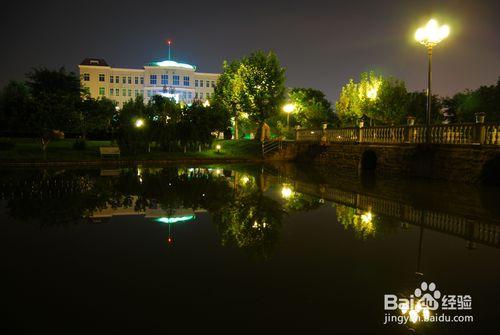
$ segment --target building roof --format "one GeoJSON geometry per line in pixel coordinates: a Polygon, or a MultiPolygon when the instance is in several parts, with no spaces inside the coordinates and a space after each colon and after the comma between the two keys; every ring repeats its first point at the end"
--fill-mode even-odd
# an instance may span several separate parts
{"type": "Polygon", "coordinates": [[[190,65],[191,64],[182,63],[171,60],[164,60],[162,61],[157,61],[147,64],[147,66],[151,66],[168,67],[174,67],[187,69],[195,71],[196,70],[196,66],[190,65]]]}
{"type": "Polygon", "coordinates": [[[109,66],[107,62],[103,59],[95,58],[85,58],[80,64],[80,65],[93,66],[109,66]]]}

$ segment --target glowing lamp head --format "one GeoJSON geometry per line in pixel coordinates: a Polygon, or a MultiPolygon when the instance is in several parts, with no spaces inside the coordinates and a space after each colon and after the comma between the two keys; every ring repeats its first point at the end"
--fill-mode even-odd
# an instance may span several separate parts
{"type": "Polygon", "coordinates": [[[295,105],[291,103],[289,103],[283,106],[283,111],[286,113],[292,113],[295,109],[295,105]]]}
{"type": "Polygon", "coordinates": [[[370,100],[375,100],[377,97],[377,89],[376,87],[372,87],[368,89],[367,94],[367,98],[370,100]]]}
{"type": "Polygon", "coordinates": [[[281,194],[284,199],[287,199],[291,197],[293,193],[292,189],[291,188],[287,186],[283,186],[283,188],[281,190],[281,194]]]}
{"type": "Polygon", "coordinates": [[[367,212],[361,215],[361,220],[362,222],[367,224],[372,222],[373,218],[373,216],[371,212],[367,212]]]}
{"type": "Polygon", "coordinates": [[[204,107],[209,107],[210,105],[210,104],[209,100],[205,100],[205,102],[203,104],[204,107]]]}
{"type": "Polygon", "coordinates": [[[217,151],[220,151],[221,149],[221,145],[219,144],[217,144],[215,148],[216,148],[217,151]]]}
{"type": "Polygon", "coordinates": [[[436,45],[448,36],[450,32],[450,29],[448,25],[439,26],[438,22],[434,18],[428,21],[425,27],[418,28],[415,34],[415,39],[420,43],[428,47],[432,47],[436,45]]]}
{"type": "Polygon", "coordinates": [[[144,124],[145,124],[143,119],[137,119],[135,122],[135,127],[140,128],[144,126],[144,124]]]}

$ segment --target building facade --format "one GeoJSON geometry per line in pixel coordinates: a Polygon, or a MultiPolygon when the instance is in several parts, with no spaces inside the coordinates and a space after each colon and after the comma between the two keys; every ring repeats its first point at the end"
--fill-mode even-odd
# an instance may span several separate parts
{"type": "Polygon", "coordinates": [[[212,97],[219,74],[197,72],[195,66],[170,60],[155,62],[149,64],[140,69],[113,68],[103,59],[85,58],[79,66],[80,76],[83,86],[89,89],[92,98],[104,97],[116,101],[121,108],[125,102],[140,95],[144,97],[145,103],[155,95],[160,95],[173,98],[178,102],[190,104],[196,101],[204,102],[212,97]]]}

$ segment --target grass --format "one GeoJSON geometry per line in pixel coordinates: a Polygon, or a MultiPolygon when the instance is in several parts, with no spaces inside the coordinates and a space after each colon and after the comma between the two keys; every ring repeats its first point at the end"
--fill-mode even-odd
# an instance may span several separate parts
{"type": "MultiPolygon", "coordinates": [[[[12,139],[16,147],[6,150],[0,150],[0,161],[21,162],[58,161],[95,161],[101,159],[98,147],[111,145],[110,141],[87,141],[87,147],[83,150],[75,150],[73,146],[75,139],[66,139],[53,141],[49,144],[45,153],[41,152],[39,141],[38,139],[12,139]]],[[[153,147],[151,153],[143,153],[136,155],[121,155],[121,159],[136,160],[179,160],[192,159],[215,160],[242,159],[260,159],[261,155],[260,143],[258,141],[246,140],[216,140],[212,145],[210,149],[199,152],[169,152],[161,151],[153,147]],[[220,152],[217,152],[216,145],[222,146],[220,152]]],[[[108,159],[117,159],[117,157],[108,159]]]]}

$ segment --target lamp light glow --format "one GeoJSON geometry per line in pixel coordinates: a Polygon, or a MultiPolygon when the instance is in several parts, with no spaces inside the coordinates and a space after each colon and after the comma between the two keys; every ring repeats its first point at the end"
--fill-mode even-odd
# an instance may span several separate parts
{"type": "Polygon", "coordinates": [[[283,186],[281,190],[281,196],[286,199],[289,199],[293,194],[293,190],[288,186],[283,186]]]}
{"type": "Polygon", "coordinates": [[[195,219],[196,216],[194,215],[184,215],[186,216],[174,217],[161,217],[154,220],[157,222],[170,224],[171,223],[184,222],[189,221],[195,219]]]}
{"type": "Polygon", "coordinates": [[[143,119],[137,119],[135,122],[135,127],[140,128],[144,126],[144,124],[145,124],[143,119]]]}
{"type": "Polygon", "coordinates": [[[197,68],[194,66],[189,64],[176,62],[177,61],[167,60],[163,60],[165,61],[161,61],[153,63],[154,65],[164,67],[175,67],[188,69],[193,71],[197,68]]]}
{"type": "Polygon", "coordinates": [[[425,27],[418,28],[415,33],[415,39],[420,43],[428,47],[432,47],[436,45],[444,39],[450,35],[450,29],[448,25],[439,26],[437,20],[432,19],[428,21],[425,27]]]}
{"type": "Polygon", "coordinates": [[[294,104],[290,103],[287,104],[283,106],[283,111],[286,113],[291,113],[295,110],[296,106],[294,104]]]}

